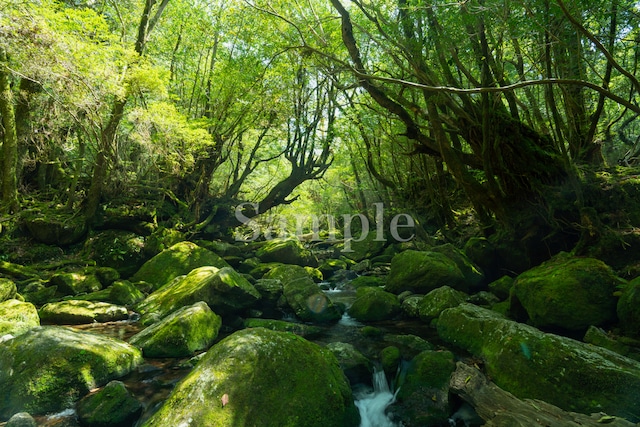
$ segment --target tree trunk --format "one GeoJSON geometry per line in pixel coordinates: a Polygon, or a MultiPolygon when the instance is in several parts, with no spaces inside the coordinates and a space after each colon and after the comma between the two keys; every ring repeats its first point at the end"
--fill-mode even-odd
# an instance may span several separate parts
{"type": "Polygon", "coordinates": [[[18,143],[16,127],[15,111],[13,104],[13,95],[11,90],[8,69],[6,65],[7,61],[7,54],[5,49],[0,46],[0,112],[4,129],[4,139],[2,147],[2,211],[9,212],[16,212],[19,208],[17,186],[17,165],[18,143]]]}

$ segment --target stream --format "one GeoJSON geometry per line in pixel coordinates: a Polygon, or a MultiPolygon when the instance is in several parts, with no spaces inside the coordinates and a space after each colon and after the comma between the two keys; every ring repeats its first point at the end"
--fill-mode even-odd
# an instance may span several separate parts
{"type": "MultiPolygon", "coordinates": [[[[192,358],[167,358],[159,359],[145,358],[145,362],[133,372],[120,379],[134,396],[143,403],[145,410],[136,426],[142,425],[157,409],[168,396],[176,384],[189,373],[192,367],[188,362],[192,358]]],[[[371,380],[371,384],[353,384],[353,391],[356,405],[361,415],[361,427],[402,427],[387,416],[386,409],[393,404],[397,390],[393,390],[382,369],[376,369],[371,380]]],[[[336,342],[343,342],[352,344],[366,356],[373,360],[380,351],[389,344],[384,340],[365,337],[358,331],[363,325],[345,313],[340,321],[327,327],[322,335],[312,341],[320,345],[336,342]]],[[[432,342],[437,339],[433,330],[418,320],[397,320],[368,324],[379,329],[382,334],[413,334],[432,342]]],[[[126,340],[141,330],[142,326],[135,320],[79,325],[74,325],[75,328],[126,340]]],[[[35,417],[40,427],[79,427],[75,412],[70,409],[56,414],[35,417]]],[[[355,298],[355,290],[330,290],[325,292],[333,302],[349,306],[355,298]]],[[[221,331],[218,341],[234,331],[221,331]]]]}

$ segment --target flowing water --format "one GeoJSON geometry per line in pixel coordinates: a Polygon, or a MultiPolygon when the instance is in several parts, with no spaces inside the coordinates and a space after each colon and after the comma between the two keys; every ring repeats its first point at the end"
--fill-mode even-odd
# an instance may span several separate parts
{"type": "Polygon", "coordinates": [[[355,391],[355,404],[360,413],[361,419],[360,427],[397,427],[398,425],[387,415],[386,411],[389,406],[394,403],[397,392],[393,393],[391,390],[385,374],[382,369],[376,369],[373,375],[372,381],[373,385],[373,389],[355,391]]]}

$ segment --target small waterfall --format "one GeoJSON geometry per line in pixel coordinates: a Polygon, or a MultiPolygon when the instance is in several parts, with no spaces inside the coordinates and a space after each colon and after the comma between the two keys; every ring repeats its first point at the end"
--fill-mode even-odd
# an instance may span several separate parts
{"type": "Polygon", "coordinates": [[[373,376],[373,390],[366,390],[362,392],[356,393],[356,397],[355,404],[360,413],[361,419],[360,427],[398,427],[398,424],[392,421],[385,412],[387,408],[394,403],[397,392],[392,393],[384,371],[376,367],[373,376]]]}

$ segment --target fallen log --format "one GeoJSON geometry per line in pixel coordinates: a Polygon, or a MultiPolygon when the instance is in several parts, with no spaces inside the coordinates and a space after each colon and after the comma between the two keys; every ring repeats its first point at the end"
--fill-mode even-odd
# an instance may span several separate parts
{"type": "Polygon", "coordinates": [[[601,427],[605,425],[613,427],[637,427],[638,425],[619,417],[615,417],[600,413],[588,415],[565,411],[555,406],[543,401],[535,399],[519,399],[488,380],[485,375],[476,368],[461,362],[457,362],[456,368],[450,380],[450,391],[458,395],[475,409],[477,413],[485,422],[484,427],[531,427],[535,426],[554,427],[601,427]]]}

